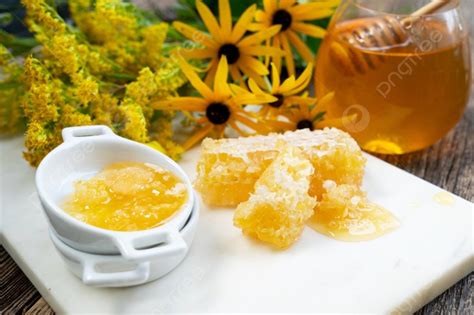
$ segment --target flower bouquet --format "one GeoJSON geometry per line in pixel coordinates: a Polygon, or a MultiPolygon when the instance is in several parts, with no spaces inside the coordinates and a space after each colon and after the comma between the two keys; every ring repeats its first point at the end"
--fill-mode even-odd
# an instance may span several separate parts
{"type": "Polygon", "coordinates": [[[164,21],[169,18],[160,12],[150,13],[129,2],[117,0],[73,0],[66,2],[67,14],[59,14],[56,2],[42,0],[21,0],[25,10],[24,22],[34,38],[16,36],[4,31],[0,31],[0,131],[3,136],[25,130],[25,158],[35,167],[46,154],[62,142],[60,130],[69,126],[99,124],[106,125],[119,135],[152,146],[177,160],[183,151],[189,149],[207,136],[222,137],[234,134],[249,135],[307,128],[312,129],[330,125],[337,126],[341,121],[324,120],[324,107],[333,97],[332,93],[315,97],[310,95],[309,84],[314,76],[314,63],[318,40],[326,34],[324,27],[338,4],[338,0],[298,1],[275,0],[231,2],[227,0],[211,1],[180,1],[175,11],[176,19],[170,24],[164,21]]]}

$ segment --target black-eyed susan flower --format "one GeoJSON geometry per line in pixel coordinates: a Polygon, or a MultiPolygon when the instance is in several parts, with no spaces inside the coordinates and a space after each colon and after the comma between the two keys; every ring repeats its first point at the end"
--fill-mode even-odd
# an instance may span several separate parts
{"type": "Polygon", "coordinates": [[[310,106],[316,103],[317,99],[315,98],[309,97],[303,92],[307,89],[312,77],[313,65],[311,62],[297,79],[292,75],[281,83],[280,74],[274,63],[271,63],[271,83],[264,86],[263,89],[252,79],[249,80],[249,87],[252,92],[256,94],[268,93],[274,96],[277,100],[263,105],[259,113],[262,118],[273,118],[286,110],[291,106],[295,105],[304,106],[310,106]]]}
{"type": "Polygon", "coordinates": [[[336,127],[342,129],[346,126],[354,121],[357,117],[357,115],[344,116],[340,118],[332,119],[325,119],[324,117],[325,111],[324,110],[334,97],[334,91],[325,95],[312,104],[308,105],[302,103],[292,106],[280,116],[273,120],[267,120],[265,123],[275,131],[306,129],[314,130],[326,127],[336,127]]]}
{"type": "Polygon", "coordinates": [[[223,137],[227,125],[232,128],[240,134],[246,134],[245,129],[250,129],[260,133],[264,133],[268,132],[268,127],[260,124],[254,120],[243,110],[243,106],[247,104],[259,104],[275,101],[275,98],[268,94],[262,93],[251,93],[234,85],[233,89],[238,89],[238,93],[235,93],[227,82],[229,71],[229,67],[226,56],[222,56],[217,67],[214,82],[212,88],[203,82],[189,64],[180,57],[178,57],[180,66],[183,72],[191,84],[201,96],[199,97],[190,96],[180,97],[176,97],[161,101],[158,101],[153,104],[154,109],[188,111],[197,114],[196,120],[201,127],[183,145],[183,149],[189,149],[206,136],[214,132],[215,136],[219,137],[223,137]]]}
{"type": "Polygon", "coordinates": [[[269,122],[269,124],[281,129],[286,130],[308,129],[313,130],[320,128],[319,123],[323,120],[324,116],[324,112],[320,111],[320,107],[325,107],[325,105],[333,99],[335,93],[329,93],[310,105],[304,104],[299,105],[295,105],[284,113],[284,117],[286,117],[288,121],[279,121],[276,123],[269,122]]]}
{"type": "MultiPolygon", "coordinates": [[[[334,7],[339,3],[339,0],[320,0],[315,2],[303,3],[299,3],[295,0],[263,0],[264,5],[263,10],[258,10],[255,15],[255,22],[250,28],[255,31],[260,31],[276,25],[281,26],[279,33],[274,36],[271,40],[271,46],[275,48],[282,48],[284,52],[284,56],[287,68],[290,75],[295,75],[295,67],[292,46],[296,49],[303,59],[307,62],[311,62],[315,59],[312,52],[302,39],[300,35],[305,35],[317,38],[324,37],[326,30],[320,27],[306,22],[331,16],[334,11],[334,7]]],[[[280,71],[282,56],[271,56],[280,71]]]]}
{"type": "Polygon", "coordinates": [[[208,7],[202,1],[196,0],[196,7],[209,33],[202,32],[190,26],[178,21],[174,22],[173,25],[181,34],[192,41],[204,46],[203,48],[187,49],[181,49],[180,52],[183,57],[191,59],[199,59],[210,60],[210,63],[205,81],[208,85],[214,79],[221,56],[226,56],[229,66],[230,73],[233,80],[243,83],[242,74],[252,78],[256,81],[261,80],[261,75],[268,75],[268,68],[257,58],[261,56],[266,56],[277,57],[283,53],[279,48],[269,47],[261,44],[279,32],[281,26],[277,25],[263,29],[251,35],[245,35],[256,11],[256,5],[250,6],[241,16],[234,26],[232,23],[232,18],[229,0],[219,0],[219,22],[208,7]]]}

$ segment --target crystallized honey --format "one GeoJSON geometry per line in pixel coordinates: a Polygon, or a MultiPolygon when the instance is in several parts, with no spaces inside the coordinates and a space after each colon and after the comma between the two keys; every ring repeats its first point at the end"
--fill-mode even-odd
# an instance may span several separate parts
{"type": "Polygon", "coordinates": [[[296,242],[304,228],[306,221],[313,215],[313,210],[317,200],[309,195],[310,179],[314,172],[312,164],[299,149],[285,143],[276,158],[266,169],[256,183],[253,192],[248,200],[240,204],[234,214],[234,225],[242,229],[244,233],[271,244],[277,248],[285,248],[296,242]]]}
{"type": "Polygon", "coordinates": [[[204,139],[201,149],[201,156],[197,165],[197,177],[195,186],[207,204],[215,206],[236,206],[241,202],[246,201],[253,190],[256,182],[277,156],[280,151],[276,144],[280,141],[284,141],[300,149],[316,170],[310,178],[310,196],[320,197],[324,191],[322,185],[325,180],[332,180],[338,184],[351,184],[360,185],[364,174],[365,160],[360,149],[355,141],[346,133],[334,128],[327,128],[323,130],[311,131],[307,129],[265,136],[244,137],[236,139],[204,139]]]}
{"type": "Polygon", "coordinates": [[[319,202],[314,210],[314,215],[308,222],[309,226],[318,232],[335,239],[347,241],[361,241],[374,239],[391,231],[398,227],[399,223],[395,216],[385,209],[367,200],[366,194],[358,187],[353,185],[337,185],[331,181],[326,181],[325,184],[327,191],[319,202]]]}
{"type": "Polygon", "coordinates": [[[74,193],[67,198],[62,208],[69,214],[77,219],[94,226],[105,229],[117,231],[135,231],[153,228],[162,224],[172,217],[186,202],[188,197],[185,184],[171,172],[155,165],[147,163],[131,162],[119,162],[110,165],[90,179],[77,181],[74,185],[74,193]]]}

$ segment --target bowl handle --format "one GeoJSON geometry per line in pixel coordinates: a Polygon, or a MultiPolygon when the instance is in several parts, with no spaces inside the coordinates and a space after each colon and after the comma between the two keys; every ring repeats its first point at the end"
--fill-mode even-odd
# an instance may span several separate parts
{"type": "Polygon", "coordinates": [[[104,125],[90,125],[88,126],[80,126],[64,128],[62,131],[62,137],[65,142],[82,139],[88,137],[108,135],[115,135],[115,133],[108,127],[104,125]]]}
{"type": "Polygon", "coordinates": [[[95,267],[99,263],[104,263],[108,261],[103,258],[99,260],[91,260],[83,261],[82,280],[84,284],[92,286],[104,287],[123,286],[129,286],[141,284],[147,281],[150,275],[150,262],[139,262],[134,270],[125,271],[108,273],[98,272],[95,267]]]}
{"type": "Polygon", "coordinates": [[[141,237],[125,236],[113,239],[116,245],[124,258],[135,261],[140,260],[150,260],[158,257],[163,258],[185,253],[189,249],[181,234],[176,231],[171,232],[165,232],[163,242],[158,244],[154,247],[142,249],[137,249],[135,243],[141,237]]]}

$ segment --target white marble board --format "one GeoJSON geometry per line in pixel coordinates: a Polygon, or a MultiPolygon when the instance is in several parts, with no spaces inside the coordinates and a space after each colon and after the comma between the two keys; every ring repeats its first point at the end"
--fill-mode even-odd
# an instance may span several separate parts
{"type": "MultiPolygon", "coordinates": [[[[100,289],[85,286],[67,270],[48,237],[46,219],[40,208],[34,186],[34,171],[21,157],[22,139],[1,140],[1,241],[3,245],[51,306],[59,313],[129,313],[210,312],[292,312],[412,313],[474,270],[474,214],[473,204],[456,196],[448,206],[435,201],[434,197],[441,189],[373,157],[369,156],[364,185],[371,199],[394,212],[401,222],[401,227],[393,233],[369,242],[349,243],[332,240],[307,228],[298,243],[286,251],[274,251],[242,236],[241,232],[232,226],[232,210],[203,208],[195,240],[188,257],[175,271],[153,283],[126,289],[100,289]]],[[[200,149],[196,149],[186,154],[181,164],[191,177],[195,175],[194,168],[200,149]]]]}

